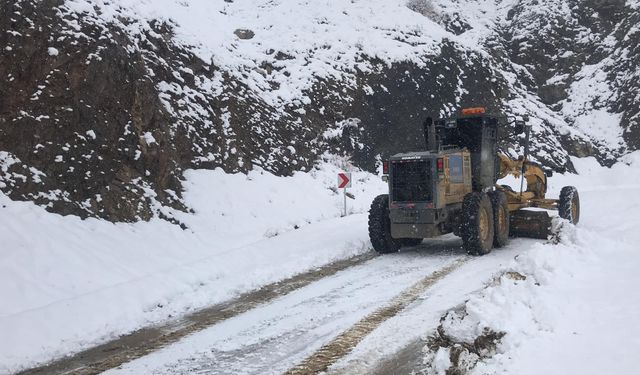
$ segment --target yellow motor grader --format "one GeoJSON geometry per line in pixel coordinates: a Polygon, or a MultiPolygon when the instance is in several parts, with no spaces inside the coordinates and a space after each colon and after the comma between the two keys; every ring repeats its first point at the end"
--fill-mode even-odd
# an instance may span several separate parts
{"type": "Polygon", "coordinates": [[[487,114],[484,108],[467,108],[459,116],[434,120],[430,118],[423,124],[428,151],[395,154],[383,163],[383,179],[388,182],[389,193],[375,197],[369,212],[369,234],[374,249],[381,253],[396,252],[403,246],[415,246],[425,238],[430,238],[452,232],[462,238],[464,247],[470,254],[481,255],[490,252],[492,248],[505,246],[510,236],[545,238],[550,234],[551,220],[547,210],[558,210],[559,216],[575,224],[579,221],[580,209],[579,196],[576,188],[571,186],[563,187],[559,199],[546,199],[547,178],[552,173],[528,158],[530,130],[526,116],[521,120],[487,114]],[[498,133],[506,131],[525,135],[525,151],[523,156],[515,160],[498,151],[498,133]],[[520,178],[520,187],[518,191],[497,181],[509,175],[520,178]]]}

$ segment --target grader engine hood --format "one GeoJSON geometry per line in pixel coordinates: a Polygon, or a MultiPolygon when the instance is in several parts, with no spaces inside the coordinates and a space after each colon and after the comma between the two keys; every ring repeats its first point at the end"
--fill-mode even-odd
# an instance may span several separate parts
{"type": "Polygon", "coordinates": [[[410,156],[391,161],[390,188],[391,186],[391,203],[404,204],[409,203],[411,204],[432,202],[433,198],[432,167],[432,161],[428,158],[418,156],[414,157],[410,156]]]}
{"type": "Polygon", "coordinates": [[[406,155],[397,155],[391,158],[389,169],[389,219],[392,224],[391,231],[394,238],[431,237],[439,234],[433,230],[436,222],[436,210],[434,210],[434,201],[437,197],[436,186],[438,179],[437,162],[436,155],[426,152],[406,155]]]}

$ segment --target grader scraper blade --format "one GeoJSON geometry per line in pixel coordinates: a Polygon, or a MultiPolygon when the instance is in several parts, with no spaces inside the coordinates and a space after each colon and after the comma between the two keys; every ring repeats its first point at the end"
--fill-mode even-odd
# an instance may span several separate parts
{"type": "Polygon", "coordinates": [[[551,232],[552,219],[546,211],[517,210],[519,211],[512,212],[510,216],[510,237],[527,237],[541,239],[547,239],[551,232]]]}

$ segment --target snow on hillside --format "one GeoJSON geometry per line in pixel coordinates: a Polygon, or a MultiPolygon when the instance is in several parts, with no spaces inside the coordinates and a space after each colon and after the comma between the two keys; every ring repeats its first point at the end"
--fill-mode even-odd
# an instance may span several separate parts
{"type": "MultiPolygon", "coordinates": [[[[362,170],[374,171],[378,160],[400,151],[422,147],[421,123],[428,115],[450,115],[464,106],[486,106],[490,111],[512,115],[530,114],[533,127],[532,148],[538,161],[557,171],[573,171],[569,156],[595,156],[606,166],[636,146],[638,113],[637,64],[638,13],[634,3],[600,2],[509,0],[445,0],[305,1],[299,0],[201,1],[65,0],[54,6],[32,0],[11,2],[0,16],[0,24],[12,28],[2,35],[6,46],[0,56],[0,73],[8,78],[0,88],[1,119],[3,132],[0,149],[13,163],[0,171],[1,190],[13,200],[32,200],[53,212],[127,222],[166,216],[173,209],[189,211],[181,197],[183,172],[189,169],[221,168],[227,172],[245,172],[255,167],[280,175],[309,170],[325,152],[347,156],[362,170]],[[348,122],[358,126],[332,141],[322,136],[348,122]]],[[[515,150],[522,146],[522,138],[505,140],[505,145],[515,150]]]]}
{"type": "Polygon", "coordinates": [[[187,231],[160,219],[134,224],[114,224],[96,219],[81,220],[77,217],[52,214],[29,202],[14,202],[1,194],[0,235],[3,239],[3,250],[0,254],[0,323],[0,373],[5,373],[93,345],[131,330],[231,298],[238,294],[336,260],[369,251],[365,213],[373,197],[384,190],[385,184],[377,177],[365,172],[353,171],[354,186],[349,190],[356,198],[347,200],[350,216],[340,218],[343,197],[335,188],[338,169],[332,164],[325,164],[310,172],[282,178],[257,170],[247,174],[225,174],[219,170],[192,170],[187,173],[185,198],[196,211],[179,217],[188,225],[187,231]]]}
{"type": "MultiPolygon", "coordinates": [[[[540,7],[512,0],[495,1],[483,0],[451,1],[406,0],[337,2],[330,0],[311,4],[301,0],[222,2],[164,0],[160,2],[67,0],[65,4],[69,11],[80,13],[86,12],[108,23],[122,24],[130,32],[144,40],[143,32],[152,20],[164,21],[175,27],[175,39],[205,61],[209,61],[240,80],[269,104],[279,109],[287,105],[311,104],[308,93],[319,80],[334,79],[344,85],[354,87],[356,72],[370,72],[378,69],[372,61],[378,59],[388,64],[409,60],[419,66],[441,53],[442,40],[453,40],[459,48],[480,53],[490,59],[497,69],[494,73],[507,80],[514,96],[503,104],[513,114],[529,113],[541,118],[534,129],[538,134],[549,133],[549,127],[561,133],[601,143],[615,150],[624,148],[620,114],[606,107],[616,98],[615,89],[607,76],[613,57],[583,67],[576,75],[560,112],[553,111],[541,103],[540,98],[527,92],[533,88],[523,84],[538,67],[494,60],[492,50],[504,31],[515,24],[522,29],[511,29],[513,41],[527,40],[550,28],[546,23],[550,17],[575,18],[573,6],[559,0],[540,7]],[[452,33],[451,27],[457,23],[463,27],[460,33],[452,33]],[[515,8],[522,13],[512,20],[510,14],[515,8]]],[[[613,40],[581,26],[578,45],[599,42],[618,55],[626,55],[629,49],[617,48],[613,40]]],[[[556,141],[554,147],[548,148],[555,159],[562,158],[560,142],[556,141]]],[[[220,90],[223,75],[218,75],[219,80],[207,83],[207,89],[220,90]]],[[[568,75],[551,77],[547,83],[553,84],[568,79],[568,75]]],[[[168,84],[159,86],[161,90],[170,92],[181,89],[168,84]]],[[[442,108],[442,116],[458,108],[442,108]]],[[[568,48],[557,53],[572,55],[568,48]]],[[[526,41],[520,49],[526,49],[526,41]]]]}
{"type": "MultiPolygon", "coordinates": [[[[142,35],[139,29],[147,27],[146,22],[161,20],[175,26],[175,37],[179,43],[190,48],[198,57],[228,71],[261,95],[269,104],[277,107],[297,101],[308,101],[305,91],[310,90],[317,80],[333,78],[346,83],[352,80],[356,70],[369,71],[374,67],[363,56],[380,59],[387,63],[407,60],[419,63],[429,56],[438,53],[440,40],[451,35],[435,23],[406,7],[404,0],[386,0],[341,2],[330,0],[309,2],[298,0],[271,1],[265,0],[237,1],[216,1],[198,0],[186,2],[177,0],[143,1],[124,0],[110,1],[67,0],[64,7],[76,13],[88,12],[107,22],[123,23],[122,19],[133,20],[133,24],[126,27],[130,32],[142,35]],[[267,73],[264,64],[277,68],[267,73]],[[273,90],[270,82],[278,82],[279,88],[273,90]]],[[[213,82],[214,87],[222,82],[213,82]]]]}
{"type": "MultiPolygon", "coordinates": [[[[543,139],[533,138],[534,148],[543,162],[561,161],[567,157],[561,138],[568,135],[582,142],[593,142],[603,155],[611,156],[625,150],[623,112],[615,105],[621,85],[635,78],[631,75],[618,73],[614,82],[610,77],[617,61],[627,60],[631,50],[621,42],[602,25],[606,23],[594,12],[594,25],[584,24],[582,9],[570,2],[552,1],[540,6],[528,1],[504,0],[431,1],[427,0],[362,1],[340,2],[328,0],[311,4],[300,0],[223,2],[165,0],[158,2],[68,0],[65,4],[72,12],[86,12],[110,23],[134,22],[123,26],[144,40],[141,29],[148,29],[152,20],[164,20],[175,28],[175,39],[205,61],[210,61],[248,86],[250,90],[275,108],[297,107],[311,104],[310,92],[320,80],[333,79],[345,87],[355,87],[357,74],[379,71],[376,60],[389,64],[408,61],[421,66],[442,53],[442,41],[453,41],[458,49],[472,51],[484,56],[493,68],[492,74],[508,83],[511,94],[502,104],[509,114],[533,114],[534,131],[543,139]],[[566,90],[566,98],[558,97],[558,106],[549,106],[541,94],[547,87],[566,90]],[[562,27],[577,39],[574,46],[554,37],[562,27]],[[540,55],[538,40],[557,48],[557,56],[540,55]],[[612,55],[591,62],[584,55],[595,51],[612,55]],[[513,57],[505,61],[497,51],[512,53],[513,57]],[[568,25],[557,22],[557,18],[572,20],[568,25]],[[565,68],[565,61],[571,62],[571,68],[565,68]],[[548,33],[553,38],[546,42],[548,33]]],[[[439,109],[443,116],[455,110],[455,106],[469,89],[460,81],[454,106],[439,109]]],[[[223,83],[221,76],[201,88],[219,90],[223,83]]],[[[175,93],[181,87],[161,84],[159,89],[175,93]]],[[[353,98],[345,93],[341,98],[349,103],[353,98]]]]}

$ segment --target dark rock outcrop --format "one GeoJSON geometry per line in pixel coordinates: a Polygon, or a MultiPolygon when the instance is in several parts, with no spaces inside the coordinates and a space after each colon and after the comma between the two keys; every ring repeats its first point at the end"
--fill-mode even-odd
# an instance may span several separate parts
{"type": "MultiPolygon", "coordinates": [[[[614,147],[561,131],[545,119],[536,130],[534,151],[540,161],[557,170],[572,170],[568,155],[596,156],[607,165],[623,152],[640,147],[639,23],[640,11],[628,9],[623,1],[597,0],[578,5],[577,0],[568,3],[569,16],[553,9],[568,6],[559,0],[541,4],[535,0],[520,0],[484,42],[487,53],[473,52],[446,38],[432,56],[425,56],[420,64],[411,61],[388,63],[360,53],[358,59],[373,68],[362,72],[357,66],[349,67],[350,84],[331,78],[315,78],[313,87],[305,93],[306,100],[268,101],[240,78],[258,74],[268,86],[263,90],[277,90],[281,84],[274,76],[290,76],[286,63],[301,57],[269,49],[268,60],[244,71],[232,71],[204,60],[174,38],[175,26],[168,21],[133,19],[123,16],[107,22],[91,12],[78,13],[65,8],[63,0],[0,2],[0,159],[0,188],[13,199],[35,201],[53,212],[120,221],[147,220],[155,216],[171,220],[174,210],[188,210],[181,198],[183,170],[190,168],[222,168],[227,172],[245,172],[257,166],[281,176],[310,169],[326,151],[347,156],[358,166],[373,172],[379,159],[400,151],[421,149],[424,144],[421,123],[428,114],[446,116],[463,106],[486,106],[490,111],[515,114],[509,103],[532,96],[545,112],[559,118],[571,97],[571,88],[585,66],[600,64],[613,95],[589,104],[590,108],[603,108],[621,115],[626,146],[614,147]]],[[[441,14],[427,1],[411,2],[414,10],[441,23],[451,34],[464,35],[473,25],[463,12],[441,14]]],[[[250,29],[237,29],[238,43],[250,43],[256,34],[250,29]]],[[[503,144],[505,149],[521,147],[521,139],[503,144]]],[[[397,36],[399,43],[413,43],[397,36]]],[[[573,118],[562,119],[571,126],[573,118]]]]}

